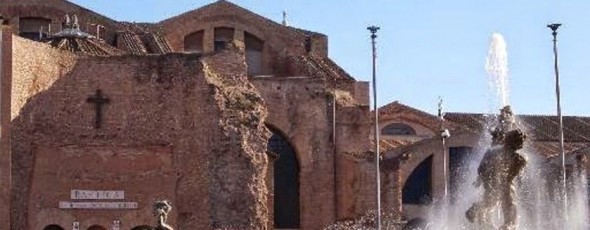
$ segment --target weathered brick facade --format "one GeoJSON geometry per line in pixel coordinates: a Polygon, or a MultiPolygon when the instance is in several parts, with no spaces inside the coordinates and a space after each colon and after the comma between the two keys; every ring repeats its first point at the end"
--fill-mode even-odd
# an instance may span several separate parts
{"type": "MultiPolygon", "coordinates": [[[[11,212],[0,210],[0,217],[11,221],[11,229],[41,229],[57,224],[67,230],[75,221],[83,230],[95,225],[109,228],[118,220],[122,229],[155,224],[150,205],[157,199],[170,199],[174,207],[169,222],[177,229],[270,229],[274,227],[273,208],[280,204],[274,203],[273,162],[266,153],[270,135],[269,128],[280,133],[294,150],[298,163],[299,229],[320,229],[337,221],[362,215],[374,203],[373,185],[374,166],[365,159],[353,156],[348,153],[366,151],[369,146],[368,87],[366,82],[357,82],[327,57],[327,36],[281,25],[225,1],[220,1],[158,23],[146,25],[117,22],[66,1],[0,0],[0,13],[7,17],[16,35],[20,19],[34,17],[51,19],[52,28],[61,29],[61,19],[66,13],[78,15],[82,32],[86,22],[99,20],[106,28],[103,38],[76,38],[83,49],[53,47],[59,40],[43,43],[28,40],[15,35],[3,41],[3,47],[12,47],[2,66],[14,66],[1,77],[11,80],[12,100],[1,99],[8,106],[2,113],[10,116],[1,130],[10,134],[12,161],[12,190],[3,190],[2,197],[11,192],[11,212]],[[122,209],[67,209],[59,206],[60,201],[73,202],[69,192],[78,189],[109,191],[122,189],[126,196],[120,202],[137,202],[138,208],[122,209]],[[245,35],[257,37],[263,44],[260,54],[261,72],[249,75],[249,46],[245,35]],[[184,52],[185,36],[203,29],[203,50],[199,54],[184,52]],[[215,28],[233,28],[233,39],[220,50],[215,40],[215,28]],[[96,127],[96,105],[88,101],[98,90],[110,101],[101,107],[100,128],[96,127]],[[120,50],[109,55],[93,52],[92,45],[109,46],[120,50]],[[159,54],[150,47],[170,47],[172,52],[159,54]],[[141,40],[152,35],[155,40],[141,40]],[[146,52],[160,55],[142,55],[146,52]]],[[[9,165],[5,162],[0,165],[4,171],[9,165]]],[[[3,154],[1,159],[9,159],[10,154],[3,154]]]]}

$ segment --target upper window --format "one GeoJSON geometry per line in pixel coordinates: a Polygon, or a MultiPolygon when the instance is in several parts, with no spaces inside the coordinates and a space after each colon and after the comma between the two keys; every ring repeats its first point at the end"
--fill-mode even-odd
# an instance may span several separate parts
{"type": "Polygon", "coordinates": [[[19,35],[26,38],[39,41],[47,37],[51,31],[51,20],[46,18],[36,17],[24,17],[19,19],[19,35]]]}
{"type": "Polygon", "coordinates": [[[249,33],[244,32],[244,38],[246,49],[246,61],[248,68],[248,75],[251,76],[258,75],[262,73],[263,58],[262,60],[264,41],[249,33]]]}
{"type": "Polygon", "coordinates": [[[205,31],[201,30],[200,31],[194,32],[184,37],[184,51],[187,52],[202,53],[203,51],[203,42],[204,32],[205,31]]]}
{"type": "Polygon", "coordinates": [[[218,27],[214,29],[214,47],[215,51],[217,51],[223,49],[227,46],[227,44],[233,40],[234,36],[234,30],[233,28],[225,27],[218,27]]]}
{"type": "Polygon", "coordinates": [[[416,131],[410,126],[402,123],[394,123],[388,125],[382,129],[382,135],[416,135],[416,131]]]}

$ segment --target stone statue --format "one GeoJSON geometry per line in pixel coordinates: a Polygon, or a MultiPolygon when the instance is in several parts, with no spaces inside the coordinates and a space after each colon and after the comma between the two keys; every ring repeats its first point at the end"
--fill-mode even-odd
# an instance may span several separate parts
{"type": "Polygon", "coordinates": [[[474,185],[478,187],[483,185],[484,191],[483,199],[473,205],[465,214],[470,222],[475,223],[484,229],[494,229],[491,220],[491,214],[494,208],[499,204],[504,218],[504,222],[500,229],[505,230],[511,230],[515,229],[517,216],[516,210],[514,181],[518,175],[522,172],[527,162],[525,158],[520,154],[517,151],[523,147],[526,136],[516,125],[510,106],[507,106],[502,109],[498,119],[498,124],[494,129],[489,131],[492,135],[492,143],[490,148],[486,152],[478,168],[478,177],[474,185]]]}
{"type": "Polygon", "coordinates": [[[80,29],[78,16],[74,14],[73,17],[73,21],[72,25],[71,25],[73,29],[79,30],[80,29]]]}
{"type": "Polygon", "coordinates": [[[156,201],[153,206],[153,210],[154,214],[157,218],[157,224],[155,228],[155,230],[174,230],[171,226],[166,223],[167,221],[168,215],[172,208],[172,207],[169,201],[165,200],[160,200],[162,201],[156,201]]]}
{"type": "Polygon", "coordinates": [[[64,21],[62,23],[62,29],[71,28],[71,19],[69,15],[67,13],[64,17],[64,21]]]}

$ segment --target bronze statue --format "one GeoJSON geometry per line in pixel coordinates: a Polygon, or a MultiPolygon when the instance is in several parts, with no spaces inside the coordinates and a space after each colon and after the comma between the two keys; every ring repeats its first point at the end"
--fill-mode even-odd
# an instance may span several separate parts
{"type": "Polygon", "coordinates": [[[157,201],[154,203],[153,210],[154,214],[157,218],[157,224],[155,228],[155,230],[174,230],[171,226],[166,223],[167,221],[168,215],[172,208],[170,202],[166,200],[161,200],[163,201],[157,201]]]}
{"type": "Polygon", "coordinates": [[[491,213],[495,207],[499,204],[504,218],[504,223],[500,229],[505,230],[510,230],[515,229],[517,216],[514,196],[515,194],[514,181],[518,175],[522,172],[527,162],[525,158],[516,151],[523,147],[526,136],[516,125],[510,106],[507,106],[502,109],[498,119],[498,126],[489,132],[492,134],[492,143],[490,148],[486,152],[478,168],[478,177],[475,183],[477,187],[483,185],[484,189],[483,199],[473,205],[466,213],[466,215],[469,221],[477,224],[484,229],[494,229],[491,220],[491,213]]]}

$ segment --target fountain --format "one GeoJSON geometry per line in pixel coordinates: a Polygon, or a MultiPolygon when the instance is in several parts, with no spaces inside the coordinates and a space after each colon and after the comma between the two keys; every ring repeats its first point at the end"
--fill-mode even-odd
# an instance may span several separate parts
{"type": "MultiPolygon", "coordinates": [[[[568,195],[569,204],[567,208],[563,208],[564,193],[560,189],[560,165],[557,159],[548,159],[536,153],[530,141],[525,141],[527,129],[521,126],[518,117],[513,115],[509,102],[508,73],[506,44],[501,34],[493,34],[489,51],[487,56],[485,68],[489,77],[491,96],[490,112],[502,107],[500,114],[486,117],[487,123],[483,129],[491,131],[481,133],[479,145],[467,163],[462,184],[457,186],[461,199],[452,202],[446,197],[435,201],[427,217],[428,227],[419,229],[447,230],[464,229],[513,229],[517,230],[540,229],[555,230],[559,229],[578,230],[586,229],[590,226],[588,206],[588,193],[585,167],[574,167],[573,172],[568,178],[568,195]]],[[[577,165],[583,164],[586,159],[579,156],[577,165]]]]}
{"type": "Polygon", "coordinates": [[[471,206],[471,208],[466,212],[466,216],[470,223],[474,223],[487,229],[494,229],[491,216],[496,206],[500,205],[504,219],[504,223],[500,229],[505,230],[510,230],[515,229],[517,217],[517,209],[515,199],[515,189],[514,180],[519,176],[526,165],[527,161],[517,150],[522,149],[526,136],[517,126],[510,106],[505,106],[501,111],[496,128],[490,131],[492,138],[492,145],[486,152],[478,168],[478,175],[475,185],[479,186],[483,185],[484,190],[484,194],[482,199],[471,206]]]}

